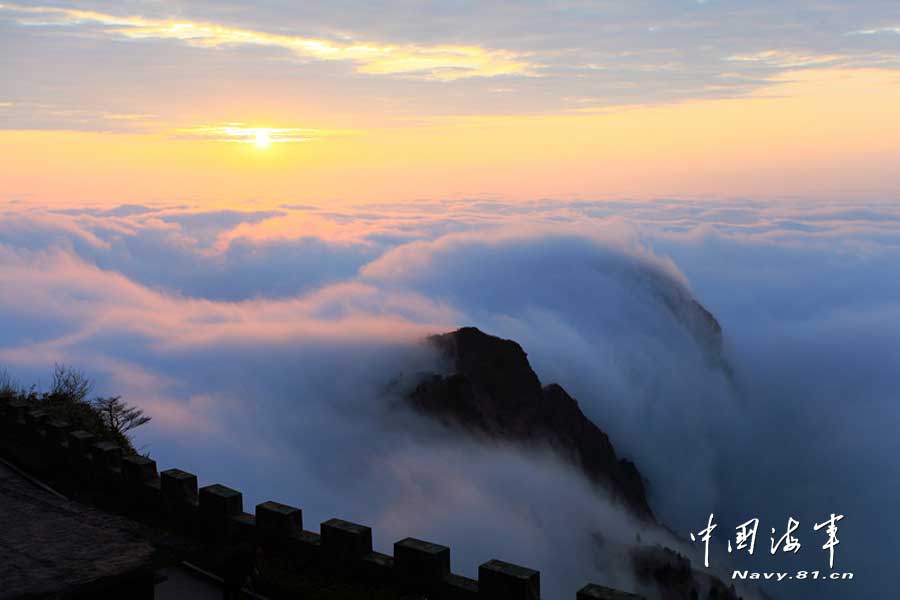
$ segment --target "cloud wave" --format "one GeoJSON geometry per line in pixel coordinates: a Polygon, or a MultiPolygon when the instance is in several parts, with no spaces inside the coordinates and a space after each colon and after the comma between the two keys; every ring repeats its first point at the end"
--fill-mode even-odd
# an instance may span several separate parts
{"type": "MultiPolygon", "coordinates": [[[[436,357],[418,342],[424,334],[469,324],[521,341],[543,382],[560,381],[648,478],[654,510],[683,535],[700,527],[714,510],[724,530],[755,515],[776,527],[790,513],[807,525],[832,510],[846,513],[838,555],[840,569],[856,571],[855,594],[877,590],[900,531],[880,524],[900,483],[895,435],[898,344],[900,213],[894,204],[770,204],[747,201],[689,202],[671,200],[653,203],[469,202],[341,209],[292,206],[250,212],[132,206],[59,212],[10,205],[0,217],[0,361],[24,381],[38,380],[53,361],[71,363],[97,376],[101,393],[121,393],[156,417],[139,439],[159,459],[244,490],[249,503],[270,497],[303,506],[310,524],[336,515],[370,523],[381,548],[408,534],[452,545],[455,570],[471,574],[478,562],[495,556],[541,568],[547,598],[568,597],[588,579],[631,588],[615,552],[593,553],[589,533],[603,530],[614,546],[632,541],[637,528],[546,451],[474,445],[407,411],[387,389],[408,384],[417,371],[439,368],[436,357]],[[722,321],[731,376],[709,360],[690,328],[668,309],[667,295],[691,292],[722,321]]],[[[804,532],[804,551],[789,568],[815,568],[823,558],[813,533],[804,532]]],[[[796,586],[790,596],[842,597],[844,591],[796,586]]],[[[783,557],[756,556],[746,567],[785,566],[783,557]]]]}

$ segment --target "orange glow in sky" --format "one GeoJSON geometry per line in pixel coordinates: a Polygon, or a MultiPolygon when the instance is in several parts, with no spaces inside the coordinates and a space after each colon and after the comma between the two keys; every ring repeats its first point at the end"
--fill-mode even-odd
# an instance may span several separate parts
{"type": "Polygon", "coordinates": [[[833,196],[892,193],[900,184],[894,165],[900,164],[900,85],[892,72],[877,70],[793,72],[782,81],[747,98],[699,100],[660,106],[631,106],[553,115],[438,117],[424,123],[376,125],[350,132],[301,132],[297,128],[209,127],[140,133],[109,133],[66,131],[7,131],[0,133],[0,150],[6,159],[0,194],[53,204],[155,202],[182,198],[209,203],[250,201],[275,203],[299,198],[326,202],[406,200],[421,198],[496,196],[523,199],[547,197],[583,198],[650,197],[669,194],[698,195],[833,196]]]}
{"type": "MultiPolygon", "coordinates": [[[[215,15],[122,14],[114,9],[89,11],[56,6],[1,3],[0,24],[16,34],[8,64],[17,65],[17,85],[0,94],[0,152],[5,158],[0,180],[0,200],[69,205],[192,201],[210,204],[283,202],[356,203],[451,198],[650,198],[666,196],[857,198],[882,197],[900,192],[900,81],[895,54],[871,50],[722,47],[710,76],[696,57],[661,92],[655,88],[675,67],[668,63],[627,65],[632,53],[650,58],[650,48],[588,61],[598,49],[577,47],[563,65],[558,51],[521,47],[513,40],[451,42],[436,33],[433,40],[393,40],[379,32],[273,33],[269,22],[224,23],[215,15]],[[109,78],[96,74],[96,53],[110,56],[109,78]],[[55,67],[58,52],[72,52],[71,65],[64,73],[55,67]],[[67,93],[45,95],[54,85],[67,93]]],[[[862,45],[882,35],[882,30],[861,25],[846,39],[862,45]]],[[[688,52],[677,44],[666,52],[688,52]]],[[[695,11],[726,10],[709,5],[695,11]]]]}

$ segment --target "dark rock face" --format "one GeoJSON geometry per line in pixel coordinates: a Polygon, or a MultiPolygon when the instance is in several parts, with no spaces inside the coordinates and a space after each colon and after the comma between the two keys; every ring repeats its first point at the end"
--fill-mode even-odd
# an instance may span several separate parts
{"type": "MultiPolygon", "coordinates": [[[[643,477],[632,462],[618,457],[607,435],[584,415],[577,403],[558,383],[543,386],[529,364],[526,354],[518,343],[486,334],[475,328],[470,327],[428,338],[451,363],[450,375],[428,374],[407,398],[416,408],[449,425],[466,429],[472,434],[531,445],[544,443],[553,448],[563,457],[579,467],[588,479],[606,489],[634,514],[657,526],[647,501],[643,477]]],[[[688,558],[668,548],[656,545],[641,545],[638,537],[637,545],[630,546],[630,567],[638,582],[651,596],[665,600],[741,600],[733,586],[726,586],[719,578],[694,568],[688,558]]],[[[721,330],[713,315],[695,301],[682,315],[705,344],[711,358],[719,362],[721,355],[721,330]]]]}
{"type": "Polygon", "coordinates": [[[695,580],[690,560],[682,555],[662,546],[645,546],[636,548],[631,552],[632,564],[636,576],[641,583],[655,587],[663,600],[695,600],[700,597],[695,580]]]}
{"type": "Polygon", "coordinates": [[[662,600],[741,600],[733,586],[727,586],[719,579],[704,572],[693,569],[691,561],[684,556],[670,549],[658,545],[636,547],[631,551],[632,566],[638,581],[654,590],[662,600]]]}
{"type": "Polygon", "coordinates": [[[415,407],[449,424],[461,426],[475,433],[513,441],[546,443],[558,451],[561,455],[579,466],[591,481],[606,488],[637,516],[652,521],[653,516],[647,501],[642,477],[632,462],[618,457],[606,434],[585,416],[574,399],[558,384],[543,387],[530,365],[526,354],[518,343],[489,335],[470,327],[429,338],[452,363],[454,372],[447,376],[431,375],[419,384],[409,397],[415,407]]]}

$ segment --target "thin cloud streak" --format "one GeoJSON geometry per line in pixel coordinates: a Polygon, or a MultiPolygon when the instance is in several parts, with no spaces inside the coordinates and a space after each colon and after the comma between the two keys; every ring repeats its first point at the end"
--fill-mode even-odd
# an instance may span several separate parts
{"type": "Polygon", "coordinates": [[[731,62],[752,63],[758,63],[769,66],[787,69],[834,65],[840,63],[849,57],[839,54],[811,54],[807,53],[773,49],[754,53],[729,56],[726,60],[731,62]]]}
{"type": "Polygon", "coordinates": [[[173,135],[176,139],[251,144],[257,143],[259,132],[265,132],[267,143],[298,143],[310,141],[329,134],[323,130],[285,127],[256,127],[248,126],[243,123],[237,122],[228,124],[180,128],[173,130],[173,135]]]}
{"type": "Polygon", "coordinates": [[[101,25],[105,34],[136,40],[177,40],[197,47],[216,48],[227,46],[262,46],[286,49],[303,59],[356,63],[358,73],[373,75],[400,76],[439,81],[447,81],[475,77],[492,77],[508,75],[535,76],[538,65],[528,62],[524,54],[507,50],[485,48],[477,45],[393,45],[359,40],[345,43],[320,38],[275,34],[257,30],[237,28],[210,22],[114,15],[108,13],[51,6],[28,7],[4,2],[0,9],[37,17],[19,17],[19,23],[32,26],[70,26],[88,23],[101,25]]]}
{"type": "Polygon", "coordinates": [[[867,35],[890,34],[900,34],[900,25],[895,27],[886,27],[870,29],[858,30],[850,33],[858,35],[867,35]]]}

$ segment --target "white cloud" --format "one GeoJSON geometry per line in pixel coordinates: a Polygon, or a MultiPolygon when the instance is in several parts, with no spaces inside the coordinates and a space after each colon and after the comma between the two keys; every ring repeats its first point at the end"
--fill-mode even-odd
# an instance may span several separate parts
{"type": "MultiPolygon", "coordinates": [[[[520,340],[543,381],[559,381],[648,477],[654,509],[683,534],[715,510],[724,529],[742,517],[782,520],[790,512],[806,521],[832,510],[847,512],[837,563],[859,573],[855,590],[865,596],[900,532],[877,524],[890,507],[880,501],[898,489],[895,390],[900,291],[895,273],[900,245],[900,210],[893,204],[777,204],[735,200],[729,202],[583,203],[551,202],[516,204],[470,202],[341,210],[285,207],[264,214],[136,207],[65,214],[9,208],[0,222],[0,361],[25,380],[36,378],[54,361],[71,363],[98,377],[103,393],[120,393],[159,418],[138,437],[164,465],[179,466],[242,489],[248,502],[273,498],[303,506],[311,525],[335,515],[370,523],[382,548],[404,535],[419,535],[454,547],[454,569],[470,573],[486,553],[541,568],[547,598],[566,597],[589,578],[613,582],[608,554],[598,559],[585,549],[583,532],[598,528],[626,541],[634,529],[550,456],[468,444],[383,401],[389,378],[434,367],[435,358],[416,343],[423,334],[469,323],[520,340]],[[722,321],[733,380],[708,361],[688,329],[667,308],[667,295],[685,289],[686,284],[722,321]],[[310,217],[322,233],[312,246],[313,227],[299,237],[284,233],[310,217]],[[195,277],[218,264],[220,280],[195,277]],[[518,524],[511,537],[502,535],[511,519],[518,524]],[[222,280],[241,293],[222,294],[222,280]],[[868,542],[885,551],[858,552],[868,542]]],[[[819,564],[810,532],[803,566],[819,564]]]]}
{"type": "Polygon", "coordinates": [[[900,27],[881,27],[879,28],[870,29],[866,29],[858,30],[851,33],[855,34],[860,35],[865,35],[892,34],[900,34],[900,27]]]}

